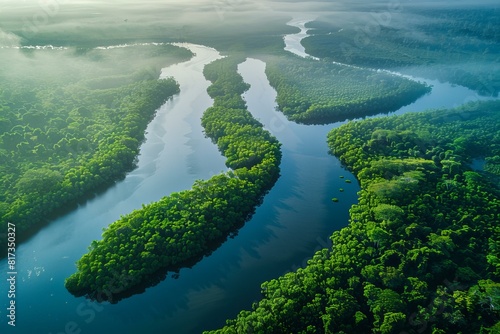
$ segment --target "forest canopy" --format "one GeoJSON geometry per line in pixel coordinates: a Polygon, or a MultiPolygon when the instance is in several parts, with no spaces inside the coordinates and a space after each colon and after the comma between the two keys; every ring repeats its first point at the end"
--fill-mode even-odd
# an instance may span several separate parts
{"type": "Polygon", "coordinates": [[[350,209],[350,225],[332,234],[333,247],[316,252],[306,267],[262,284],[262,300],[253,305],[252,311],[243,311],[223,328],[205,333],[471,333],[496,333],[500,325],[500,248],[498,223],[500,219],[500,186],[498,176],[487,170],[472,170],[472,159],[496,160],[500,153],[500,101],[468,104],[457,109],[432,111],[348,123],[330,132],[328,142],[332,151],[358,179],[362,188],[359,194],[359,203],[350,209]]]}

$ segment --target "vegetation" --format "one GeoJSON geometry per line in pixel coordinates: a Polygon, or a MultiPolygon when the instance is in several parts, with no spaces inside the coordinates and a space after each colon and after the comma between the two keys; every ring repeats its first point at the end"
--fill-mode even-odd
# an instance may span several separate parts
{"type": "Polygon", "coordinates": [[[377,8],[366,13],[358,13],[357,20],[346,22],[337,18],[324,17],[318,21],[309,23],[307,27],[314,28],[308,32],[314,35],[302,40],[307,52],[314,56],[343,63],[372,68],[392,69],[415,76],[422,76],[447,81],[467,87],[485,95],[497,95],[500,90],[499,67],[498,62],[500,30],[498,23],[498,8],[483,7],[471,8],[454,7],[450,8],[437,7],[432,9],[405,5],[405,11],[384,11],[377,8]]]}
{"type": "MultiPolygon", "coordinates": [[[[269,79],[278,92],[279,108],[293,121],[310,124],[326,123],[394,110],[424,94],[429,88],[417,83],[374,71],[331,64],[335,61],[372,68],[384,68],[464,85],[484,95],[497,95],[500,90],[498,9],[443,8],[437,2],[425,10],[407,3],[401,16],[391,2],[389,18],[380,15],[379,6],[359,20],[351,20],[346,8],[344,23],[312,22],[313,35],[303,41],[308,53],[323,58],[320,62],[283,55],[282,35],[296,30],[284,24],[290,17],[260,8],[266,2],[210,1],[185,10],[181,5],[159,1],[116,6],[115,1],[73,3],[41,2],[36,5],[12,1],[0,11],[0,62],[0,106],[0,229],[10,220],[22,232],[122,177],[134,164],[145,129],[158,107],[179,90],[173,79],[157,80],[160,67],[192,56],[185,50],[165,45],[143,45],[105,50],[95,46],[128,43],[186,41],[205,44],[227,52],[244,51],[246,55],[265,57],[269,79]],[[72,49],[34,50],[30,45],[68,46],[72,49]]],[[[349,123],[329,135],[330,148],[356,176],[362,186],[358,205],[352,206],[350,226],[333,234],[333,247],[316,253],[307,267],[261,285],[264,299],[231,321],[218,333],[492,333],[499,332],[500,283],[500,167],[499,102],[468,105],[460,109],[349,123]],[[483,171],[473,171],[470,166],[474,158],[486,162],[483,171]]],[[[144,281],[159,269],[175,270],[204,256],[247,220],[279,176],[280,144],[249,114],[240,94],[248,88],[235,73],[240,58],[230,57],[207,66],[204,74],[214,83],[208,90],[215,101],[201,119],[206,133],[227,158],[228,172],[194,184],[192,189],[173,194],[124,216],[104,231],[102,241],[95,241],[77,264],[78,271],[67,279],[66,288],[76,295],[87,295],[94,299],[116,301],[115,296],[144,281]]],[[[273,2],[273,7],[290,12],[298,4],[273,2]]],[[[306,4],[324,13],[330,8],[327,2],[316,4],[306,4]]],[[[357,16],[365,4],[353,4],[357,16]]]]}
{"type": "Polygon", "coordinates": [[[412,102],[430,90],[426,85],[385,73],[340,65],[328,62],[320,62],[295,56],[266,57],[266,73],[271,85],[275,88],[278,94],[277,99],[278,107],[289,119],[299,123],[314,124],[324,124],[379,113],[394,111],[412,102]]]}
{"type": "Polygon", "coordinates": [[[160,269],[176,269],[183,266],[187,261],[200,258],[219,244],[229,233],[247,220],[268,190],[273,186],[279,175],[279,165],[281,157],[280,145],[247,110],[241,95],[248,87],[237,73],[237,64],[243,59],[230,57],[213,62],[205,67],[204,74],[213,84],[207,89],[215,104],[204,113],[202,123],[206,133],[226,157],[226,165],[230,168],[229,172],[215,176],[206,181],[197,181],[192,189],[172,194],[127,215],[112,224],[104,231],[102,240],[93,242],[89,250],[77,263],[78,271],[65,281],[66,288],[75,295],[85,295],[98,300],[113,300],[114,296],[144,281],[160,269]]]}
{"type": "Polygon", "coordinates": [[[140,55],[147,60],[130,61],[126,68],[111,64],[129,59],[116,59],[123,54],[120,50],[94,50],[82,55],[75,55],[73,50],[44,50],[33,52],[27,58],[19,50],[0,50],[3,61],[17,57],[14,67],[18,65],[23,68],[4,67],[0,71],[0,134],[0,228],[6,231],[8,222],[16,224],[17,232],[21,233],[43,221],[48,221],[58,209],[65,208],[97,190],[114,182],[132,169],[147,125],[159,107],[170,97],[179,91],[174,79],[158,80],[160,64],[171,63],[190,57],[190,53],[173,46],[131,47],[129,51],[132,56],[140,55]],[[139,66],[132,70],[134,64],[139,66]]]}
{"type": "Polygon", "coordinates": [[[455,110],[443,110],[347,123],[329,134],[328,140],[331,150],[356,175],[361,184],[359,203],[351,208],[349,226],[332,234],[333,247],[316,253],[305,268],[262,284],[263,299],[254,305],[252,311],[242,311],[235,320],[229,320],[225,328],[206,333],[484,333],[496,333],[500,324],[500,248],[498,223],[500,219],[500,187],[493,174],[469,170],[468,165],[473,158],[486,157],[488,161],[496,161],[500,155],[500,101],[469,104],[455,110]]]}

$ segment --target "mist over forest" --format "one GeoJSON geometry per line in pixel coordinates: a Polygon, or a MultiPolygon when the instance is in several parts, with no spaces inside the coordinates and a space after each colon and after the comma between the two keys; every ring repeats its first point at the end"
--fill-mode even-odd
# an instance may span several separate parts
{"type": "MultiPolygon", "coordinates": [[[[366,18],[361,13],[368,14],[379,11],[388,11],[392,13],[403,13],[412,8],[446,8],[450,3],[446,1],[434,1],[418,4],[406,1],[360,1],[353,3],[349,1],[315,1],[311,2],[297,1],[224,0],[190,1],[75,1],[67,0],[37,1],[33,0],[21,1],[7,0],[0,3],[0,29],[8,36],[19,39],[22,44],[44,40],[54,42],[59,39],[69,44],[89,42],[93,37],[96,41],[119,36],[125,40],[156,38],[163,39],[188,40],[189,38],[214,37],[213,33],[236,37],[247,34],[250,28],[254,34],[269,32],[280,33],[272,29],[290,17],[305,12],[331,17],[339,26],[348,23],[362,23],[366,18]],[[70,36],[76,38],[71,41],[70,36]]],[[[463,8],[486,5],[498,7],[496,1],[453,1],[453,8],[463,8]]]]}
{"type": "MultiPolygon", "coordinates": [[[[39,1],[31,0],[23,1],[5,0],[0,3],[0,47],[48,45],[78,48],[91,48],[104,45],[151,42],[190,42],[213,46],[220,50],[243,51],[251,53],[280,51],[283,45],[281,37],[287,33],[298,32],[297,28],[285,25],[291,18],[300,16],[304,12],[316,20],[308,34],[322,33],[315,25],[321,24],[338,29],[353,29],[367,32],[363,38],[368,41],[380,35],[380,27],[406,31],[409,38],[415,41],[436,38],[426,33],[421,32],[421,28],[440,20],[442,25],[453,18],[430,17],[419,12],[421,8],[438,10],[449,8],[449,1],[432,1],[418,4],[407,1],[360,1],[353,3],[349,1],[286,1],[232,0],[182,1],[78,1],[65,0],[39,1]]],[[[498,12],[500,6],[494,1],[453,1],[453,9],[479,7],[486,5],[498,12]]],[[[349,37],[352,44],[356,35],[349,37]]],[[[15,67],[23,67],[16,63],[15,67]]],[[[23,52],[25,56],[31,53],[23,52]]]]}

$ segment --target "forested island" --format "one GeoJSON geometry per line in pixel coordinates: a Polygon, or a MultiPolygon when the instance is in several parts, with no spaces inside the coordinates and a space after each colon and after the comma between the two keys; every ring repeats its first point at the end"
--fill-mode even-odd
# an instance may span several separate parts
{"type": "MultiPolygon", "coordinates": [[[[94,49],[75,54],[68,50],[55,51],[49,50],[1,50],[1,58],[8,62],[17,57],[20,69],[7,67],[0,70],[1,81],[0,110],[0,160],[0,229],[7,230],[7,222],[16,224],[17,232],[21,233],[50,219],[62,208],[66,209],[95,192],[112,184],[133,169],[147,125],[154,116],[157,109],[180,90],[173,79],[158,80],[161,65],[171,63],[186,59],[192,56],[188,50],[168,45],[127,47],[126,54],[123,49],[104,50],[94,49]],[[132,68],[128,67],[126,59],[138,67],[132,68]],[[62,80],[63,73],[71,73],[62,80]]],[[[0,245],[5,245],[6,239],[1,239],[0,245]]]]}
{"type": "Polygon", "coordinates": [[[359,194],[359,203],[351,208],[349,225],[332,235],[333,247],[317,252],[304,268],[262,284],[263,299],[254,305],[252,311],[242,311],[235,320],[229,320],[225,328],[205,333],[486,333],[497,333],[500,328],[500,247],[498,241],[500,214],[500,193],[498,167],[500,152],[500,101],[469,104],[453,110],[439,110],[348,123],[329,133],[328,142],[332,152],[357,176],[362,188],[359,194]],[[486,159],[485,170],[471,170],[472,159],[486,159]]]}
{"type": "Polygon", "coordinates": [[[266,62],[266,74],[270,83],[276,90],[278,94],[276,101],[280,110],[291,120],[299,123],[312,124],[325,124],[374,114],[391,112],[411,103],[424,94],[429,92],[431,88],[425,84],[387,73],[337,64],[326,61],[317,61],[310,58],[305,59],[292,55],[284,55],[264,58],[266,62]]]}
{"type": "Polygon", "coordinates": [[[190,261],[201,258],[225,240],[229,233],[247,221],[279,176],[279,166],[281,158],[280,145],[247,110],[241,95],[248,87],[237,72],[237,65],[244,58],[234,56],[218,60],[204,67],[204,76],[213,83],[207,90],[215,102],[204,114],[201,122],[207,134],[227,159],[226,164],[231,170],[205,181],[197,181],[190,190],[170,194],[159,201],[146,205],[114,222],[104,231],[102,240],[93,242],[89,250],[77,263],[78,271],[66,280],[65,287],[76,296],[86,295],[92,299],[114,301],[133,287],[145,281],[160,270],[177,270],[190,261]]]}

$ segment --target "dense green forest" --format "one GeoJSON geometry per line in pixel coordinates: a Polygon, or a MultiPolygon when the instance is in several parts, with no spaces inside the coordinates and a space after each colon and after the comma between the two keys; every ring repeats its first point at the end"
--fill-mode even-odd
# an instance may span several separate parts
{"type": "Polygon", "coordinates": [[[242,311],[235,320],[228,320],[226,327],[209,333],[482,333],[498,333],[500,326],[500,245],[498,241],[500,214],[500,187],[498,169],[500,154],[500,101],[469,104],[456,109],[434,111],[348,123],[330,132],[328,142],[332,152],[357,176],[362,188],[359,194],[359,203],[351,208],[349,225],[332,235],[333,247],[317,252],[304,268],[262,284],[263,299],[253,305],[253,311],[242,311]],[[471,170],[473,159],[486,159],[486,170],[471,170]]]}
{"type": "Polygon", "coordinates": [[[59,208],[64,208],[122,177],[133,168],[146,127],[158,108],[169,98],[178,91],[178,86],[173,79],[158,80],[160,67],[188,58],[192,55],[187,50],[167,45],[161,46],[147,46],[108,50],[88,50],[83,53],[72,50],[44,50],[30,51],[5,49],[0,51],[0,57],[5,61],[16,59],[13,66],[0,68],[0,133],[0,215],[1,227],[6,230],[7,221],[15,224],[19,233],[41,222],[49,221],[59,208]],[[130,64],[138,66],[131,70],[130,64]]]}
{"type": "Polygon", "coordinates": [[[405,105],[409,104],[424,94],[430,91],[430,87],[423,84],[390,74],[335,64],[327,61],[317,61],[310,59],[305,59],[291,55],[284,55],[280,57],[265,57],[266,65],[266,74],[270,83],[277,91],[277,103],[280,110],[291,120],[299,123],[314,124],[323,124],[351,119],[377,113],[384,113],[394,111],[405,105]]]}
{"type": "Polygon", "coordinates": [[[349,64],[372,68],[382,68],[395,70],[413,75],[442,80],[468,87],[484,95],[496,95],[500,90],[500,69],[498,56],[500,52],[500,26],[498,22],[499,8],[442,8],[438,6],[431,9],[408,5],[393,11],[386,8],[377,8],[370,11],[358,13],[358,19],[348,22],[341,20],[336,16],[326,16],[306,25],[312,29],[307,33],[313,35],[301,41],[308,53],[314,56],[349,64]]]}
{"type": "Polygon", "coordinates": [[[225,157],[229,172],[217,175],[206,181],[197,181],[190,190],[174,193],[127,215],[112,224],[104,231],[102,240],[93,242],[88,253],[77,262],[78,271],[66,280],[66,288],[75,295],[86,295],[95,300],[115,300],[116,296],[144,281],[161,269],[175,270],[211,251],[224,240],[231,231],[240,226],[253,214],[255,208],[278,178],[281,156],[280,145],[247,110],[241,95],[248,87],[237,72],[237,64],[245,58],[228,57],[206,65],[204,74],[212,83],[207,92],[214,100],[213,106],[206,110],[202,118],[202,122],[206,135],[211,138],[225,157]]]}

